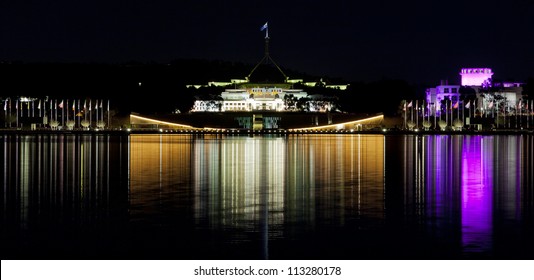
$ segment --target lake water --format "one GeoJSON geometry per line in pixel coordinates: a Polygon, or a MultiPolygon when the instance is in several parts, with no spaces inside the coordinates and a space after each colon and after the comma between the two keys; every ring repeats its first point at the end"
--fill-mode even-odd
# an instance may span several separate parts
{"type": "Polygon", "coordinates": [[[1,259],[388,259],[534,259],[534,140],[532,135],[259,135],[138,135],[42,134],[38,135],[3,135],[1,152],[3,189],[2,196],[1,259]]]}

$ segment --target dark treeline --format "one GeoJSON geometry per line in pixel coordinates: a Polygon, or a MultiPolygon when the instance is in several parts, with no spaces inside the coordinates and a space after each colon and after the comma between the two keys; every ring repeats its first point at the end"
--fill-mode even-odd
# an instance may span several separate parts
{"type": "MultiPolygon", "coordinates": [[[[111,99],[112,108],[125,115],[131,112],[150,113],[168,113],[178,109],[182,112],[188,112],[195,100],[195,96],[221,93],[221,88],[207,88],[200,90],[187,89],[185,85],[196,84],[206,84],[210,81],[229,81],[233,78],[245,78],[255,66],[250,64],[190,59],[192,60],[177,60],[167,64],[133,63],[122,64],[30,63],[0,63],[0,96],[4,98],[10,96],[48,97],[54,99],[111,99]]],[[[416,86],[401,80],[384,79],[379,81],[369,82],[347,81],[326,77],[318,77],[287,69],[282,69],[288,77],[303,79],[307,81],[322,81],[328,84],[351,84],[346,91],[330,89],[320,85],[313,88],[295,85],[295,87],[302,87],[310,94],[319,94],[336,98],[341,110],[347,112],[383,113],[393,115],[397,113],[401,100],[424,99],[424,88],[432,85],[416,86]]],[[[525,92],[531,92],[533,83],[532,78],[525,88],[525,92]]]]}

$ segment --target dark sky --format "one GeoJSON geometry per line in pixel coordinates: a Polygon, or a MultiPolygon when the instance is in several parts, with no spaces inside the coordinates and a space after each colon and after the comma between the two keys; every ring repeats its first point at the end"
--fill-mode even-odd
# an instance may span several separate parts
{"type": "Polygon", "coordinates": [[[493,78],[523,80],[534,75],[534,0],[481,1],[456,0],[444,1],[401,1],[377,0],[366,2],[346,0],[302,1],[270,1],[142,0],[103,1],[69,0],[1,0],[0,5],[0,60],[31,62],[124,62],[132,61],[165,63],[180,58],[195,58],[254,63],[263,57],[263,33],[259,29],[268,20],[272,57],[283,67],[311,74],[345,78],[351,81],[371,81],[383,78],[403,79],[415,83],[437,84],[440,79],[448,79],[453,83],[458,83],[460,67],[491,67],[496,74],[493,78]]]}

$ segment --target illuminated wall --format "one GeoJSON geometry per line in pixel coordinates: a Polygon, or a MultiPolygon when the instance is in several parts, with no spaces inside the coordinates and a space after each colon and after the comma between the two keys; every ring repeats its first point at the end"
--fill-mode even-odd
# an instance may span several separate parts
{"type": "Polygon", "coordinates": [[[492,70],[489,68],[462,68],[460,73],[461,77],[461,85],[464,86],[482,86],[483,83],[491,81],[493,74],[492,70]]]}

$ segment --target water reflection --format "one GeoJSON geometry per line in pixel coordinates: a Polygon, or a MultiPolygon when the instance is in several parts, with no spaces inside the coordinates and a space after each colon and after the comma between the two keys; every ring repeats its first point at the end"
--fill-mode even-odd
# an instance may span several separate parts
{"type": "Polygon", "coordinates": [[[2,153],[3,163],[2,174],[4,185],[2,195],[3,204],[2,227],[3,249],[14,256],[22,256],[29,251],[30,256],[46,256],[49,249],[60,250],[79,250],[79,243],[68,246],[62,242],[70,242],[81,235],[88,228],[105,224],[124,211],[125,196],[121,192],[121,188],[111,188],[115,186],[126,185],[126,166],[121,154],[121,140],[107,135],[3,135],[2,140],[3,144],[2,153]]]}
{"type": "Polygon", "coordinates": [[[176,184],[183,191],[192,191],[195,227],[232,233],[224,242],[232,243],[256,240],[262,258],[269,258],[269,240],[296,238],[300,233],[313,231],[322,226],[342,226],[346,221],[364,217],[368,220],[383,218],[384,143],[383,136],[297,136],[281,137],[269,136],[255,137],[208,135],[196,137],[177,135],[134,135],[131,140],[131,176],[130,199],[133,216],[148,220],[149,212],[155,209],[167,209],[181,202],[175,196],[178,191],[172,186],[176,184]],[[153,207],[155,201],[164,206],[153,207]]]}
{"type": "Polygon", "coordinates": [[[52,251],[60,257],[218,259],[231,258],[276,259],[433,258],[531,258],[534,242],[530,240],[534,230],[533,204],[534,144],[532,136],[418,135],[271,135],[253,136],[209,135],[133,135],[129,136],[47,134],[43,135],[3,135],[2,140],[3,175],[2,212],[2,258],[46,258],[52,251]]]}
{"type": "Polygon", "coordinates": [[[462,197],[462,243],[465,252],[491,252],[492,248],[492,215],[493,187],[493,141],[492,137],[473,136],[464,138],[462,144],[462,177],[461,181],[462,197]]]}
{"type": "MultiPolygon", "coordinates": [[[[457,136],[440,135],[436,136],[403,136],[396,140],[402,140],[403,162],[404,200],[402,208],[406,214],[406,218],[416,224],[423,224],[430,237],[439,242],[445,242],[443,250],[450,250],[459,244],[458,249],[465,257],[490,257],[496,255],[533,255],[528,252],[522,251],[520,247],[528,243],[525,232],[532,232],[532,194],[533,186],[532,173],[533,141],[532,136],[487,136],[473,135],[457,136]]],[[[388,151],[399,144],[387,146],[388,151]]]]}

